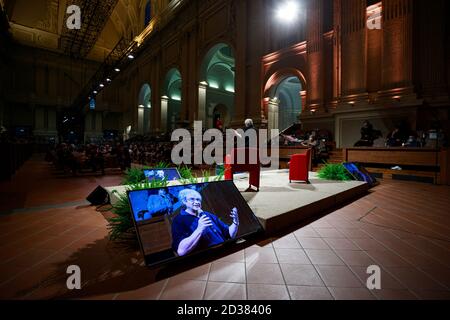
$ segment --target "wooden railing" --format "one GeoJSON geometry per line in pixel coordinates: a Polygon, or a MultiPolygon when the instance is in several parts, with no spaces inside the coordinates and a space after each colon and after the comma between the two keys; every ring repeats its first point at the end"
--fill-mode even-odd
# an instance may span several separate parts
{"type": "Polygon", "coordinates": [[[351,148],[343,149],[343,157],[346,162],[356,162],[367,165],[369,172],[403,175],[414,175],[433,178],[435,183],[439,184],[448,185],[450,181],[449,176],[449,169],[448,149],[411,148],[351,148]],[[389,168],[396,166],[413,168],[414,169],[397,171],[389,168]],[[370,165],[379,165],[387,167],[385,168],[371,168],[370,165]]]}

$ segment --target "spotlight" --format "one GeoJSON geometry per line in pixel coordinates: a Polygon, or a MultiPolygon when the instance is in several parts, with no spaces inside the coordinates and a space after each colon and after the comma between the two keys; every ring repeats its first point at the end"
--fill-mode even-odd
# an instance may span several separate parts
{"type": "Polygon", "coordinates": [[[110,78],[107,78],[106,80],[109,84],[112,80],[110,78]]]}
{"type": "Polygon", "coordinates": [[[298,17],[299,13],[299,6],[297,2],[293,0],[289,1],[286,1],[280,5],[280,6],[277,10],[276,14],[276,18],[282,22],[288,23],[292,23],[298,17]]]}
{"type": "Polygon", "coordinates": [[[134,59],[134,55],[130,54],[129,53],[128,57],[130,60],[134,59]]]}
{"type": "Polygon", "coordinates": [[[94,90],[93,93],[94,95],[98,93],[98,91],[94,90]]]}
{"type": "Polygon", "coordinates": [[[104,84],[102,84],[98,85],[102,88],[104,88],[104,84]]]}
{"type": "Polygon", "coordinates": [[[115,68],[114,71],[116,72],[120,72],[120,69],[119,68],[115,68]]]}

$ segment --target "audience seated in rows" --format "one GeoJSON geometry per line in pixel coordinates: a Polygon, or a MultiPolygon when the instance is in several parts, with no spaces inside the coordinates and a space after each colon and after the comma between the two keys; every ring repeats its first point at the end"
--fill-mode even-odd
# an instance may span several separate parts
{"type": "MultiPolygon", "coordinates": [[[[418,132],[411,130],[409,124],[405,121],[401,121],[395,126],[394,130],[387,134],[386,138],[383,138],[383,134],[379,130],[375,130],[370,122],[365,120],[361,129],[361,139],[355,143],[354,147],[399,147],[418,148],[422,147],[429,148],[436,148],[447,147],[448,145],[445,132],[441,129],[440,130],[432,129],[425,132],[418,131],[418,132]]],[[[434,127],[440,127],[438,123],[434,127]]]]}
{"type": "Polygon", "coordinates": [[[131,157],[133,162],[143,165],[152,166],[156,165],[162,162],[167,163],[171,163],[171,154],[174,144],[170,140],[170,136],[167,134],[157,136],[138,136],[131,139],[126,142],[130,145],[130,151],[131,157]]]}
{"type": "Polygon", "coordinates": [[[101,170],[102,174],[104,174],[106,168],[120,168],[124,170],[131,167],[131,160],[129,148],[118,143],[114,145],[108,144],[102,145],[90,144],[77,146],[73,144],[62,143],[55,146],[51,147],[46,156],[46,160],[54,163],[57,168],[66,171],[70,170],[75,175],[85,169],[95,172],[101,170]]]}

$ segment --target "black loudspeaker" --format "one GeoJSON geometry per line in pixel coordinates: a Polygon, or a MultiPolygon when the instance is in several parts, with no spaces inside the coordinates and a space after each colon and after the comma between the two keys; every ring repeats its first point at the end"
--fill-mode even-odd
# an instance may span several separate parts
{"type": "Polygon", "coordinates": [[[108,204],[110,201],[108,192],[103,188],[103,187],[99,186],[85,199],[93,205],[101,205],[108,204]]]}

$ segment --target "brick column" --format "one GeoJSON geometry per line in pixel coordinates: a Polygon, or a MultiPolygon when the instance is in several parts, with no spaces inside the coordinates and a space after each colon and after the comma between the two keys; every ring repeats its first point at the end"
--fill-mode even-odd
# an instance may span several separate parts
{"type": "Polygon", "coordinates": [[[415,34],[414,52],[416,59],[415,72],[419,77],[420,81],[419,85],[422,96],[426,99],[429,104],[448,104],[449,99],[450,69],[446,70],[446,63],[445,59],[447,58],[447,68],[450,68],[450,63],[448,50],[450,49],[449,43],[450,39],[449,32],[445,33],[446,21],[449,7],[448,0],[435,0],[431,1],[420,1],[414,2],[414,18],[418,19],[414,24],[418,27],[414,28],[415,34]],[[444,55],[447,49],[447,57],[444,55]]]}
{"type": "Polygon", "coordinates": [[[248,33],[246,47],[247,45],[246,66],[246,93],[245,118],[252,118],[256,126],[260,128],[261,122],[261,85],[262,81],[261,68],[261,58],[263,55],[265,43],[263,39],[265,34],[265,30],[264,26],[266,22],[265,20],[260,18],[264,15],[265,0],[252,0],[247,2],[247,9],[251,14],[247,16],[247,27],[248,33]]]}
{"type": "MultiPolygon", "coordinates": [[[[383,16],[382,27],[383,31],[382,62],[382,72],[381,76],[382,80],[382,89],[384,94],[388,94],[392,91],[392,94],[397,95],[408,92],[412,94],[412,89],[413,41],[413,0],[383,0],[383,16]]],[[[424,28],[429,23],[425,23],[424,28]]]]}
{"type": "Polygon", "coordinates": [[[324,108],[324,87],[323,54],[323,0],[309,0],[307,7],[307,53],[308,75],[308,107],[315,110],[324,108]]]}
{"type": "Polygon", "coordinates": [[[236,67],[235,80],[235,111],[234,118],[231,124],[234,127],[242,127],[245,117],[247,88],[246,84],[247,80],[247,63],[246,59],[248,47],[247,40],[247,9],[248,1],[235,1],[231,13],[235,18],[235,24],[236,24],[234,32],[236,38],[235,69],[236,67]]]}
{"type": "Polygon", "coordinates": [[[342,62],[341,78],[342,102],[360,101],[367,100],[366,77],[366,34],[367,30],[366,25],[366,0],[342,0],[341,13],[341,22],[342,26],[341,33],[341,64],[342,62]]]}
{"type": "Polygon", "coordinates": [[[334,15],[333,16],[333,52],[333,102],[334,104],[338,102],[340,98],[341,94],[341,32],[341,6],[342,0],[333,0],[333,6],[334,4],[333,11],[334,15]]]}

